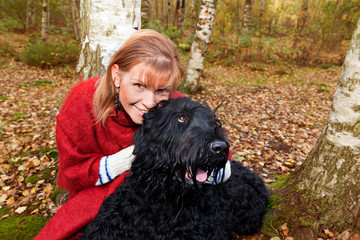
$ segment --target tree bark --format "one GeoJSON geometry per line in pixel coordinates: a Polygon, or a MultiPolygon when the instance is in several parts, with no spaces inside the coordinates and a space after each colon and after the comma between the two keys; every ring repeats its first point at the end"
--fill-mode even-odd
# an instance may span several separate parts
{"type": "Polygon", "coordinates": [[[112,56],[120,47],[127,38],[133,33],[141,27],[140,18],[140,0],[124,0],[120,1],[108,0],[82,0],[81,3],[80,13],[81,31],[81,39],[82,45],[79,59],[76,71],[81,78],[86,79],[95,76],[103,75],[112,56]]]}
{"type": "Polygon", "coordinates": [[[174,26],[178,27],[176,28],[178,29],[182,29],[182,25],[184,20],[185,8],[185,0],[177,0],[176,3],[176,8],[174,20],[174,26]]]}
{"type": "Polygon", "coordinates": [[[26,0],[26,12],[25,27],[25,32],[28,32],[29,30],[30,14],[30,0],[26,0]]]}
{"type": "Polygon", "coordinates": [[[166,24],[167,28],[170,26],[171,20],[171,16],[172,4],[172,0],[167,0],[167,20],[166,24]]]}
{"type": "Polygon", "coordinates": [[[203,62],[206,55],[206,52],[210,39],[212,27],[215,16],[216,3],[215,0],[202,0],[201,10],[200,11],[199,18],[195,35],[194,40],[192,44],[187,69],[186,68],[185,84],[184,86],[187,92],[195,93],[199,90],[200,84],[200,79],[203,68],[203,62]]]}
{"type": "Polygon", "coordinates": [[[48,2],[47,0],[43,0],[42,3],[42,13],[41,36],[42,40],[45,41],[47,40],[47,29],[48,9],[48,2]]]}
{"type": "Polygon", "coordinates": [[[247,32],[248,31],[250,30],[251,19],[252,11],[252,0],[246,0],[245,2],[243,18],[243,31],[247,32]]]}
{"type": "Polygon", "coordinates": [[[142,0],[141,3],[141,19],[142,27],[144,28],[148,28],[150,19],[151,9],[150,0],[142,0]]]}
{"type": "Polygon", "coordinates": [[[308,0],[303,0],[301,6],[300,13],[299,11],[299,16],[296,27],[296,31],[294,40],[293,44],[292,49],[296,49],[300,40],[301,40],[302,36],[302,32],[305,26],[308,16],[308,0]]]}
{"type": "Polygon", "coordinates": [[[79,9],[77,5],[76,0],[71,0],[71,17],[73,28],[75,39],[79,39],[79,34],[80,36],[79,29],[79,9]]]}
{"type": "Polygon", "coordinates": [[[348,229],[360,231],[360,130],[360,72],[360,18],[359,20],[348,50],[339,78],[327,124],[314,147],[300,169],[290,176],[285,188],[277,191],[274,196],[282,196],[276,207],[268,217],[266,225],[271,225],[276,228],[285,221],[291,230],[290,235],[297,239],[303,240],[316,239],[317,234],[322,228],[326,228],[333,232],[342,232],[348,229]]]}

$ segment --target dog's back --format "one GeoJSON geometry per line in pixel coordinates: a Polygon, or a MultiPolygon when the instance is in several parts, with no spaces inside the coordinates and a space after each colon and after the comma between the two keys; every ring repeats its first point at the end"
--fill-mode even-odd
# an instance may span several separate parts
{"type": "Polygon", "coordinates": [[[234,232],[240,235],[246,235],[256,233],[260,229],[266,210],[268,195],[264,184],[260,177],[253,173],[236,161],[231,162],[231,176],[228,181],[216,185],[200,183],[200,173],[209,175],[213,171],[218,171],[224,167],[227,161],[228,153],[228,143],[220,124],[211,109],[187,98],[178,99],[162,102],[151,112],[144,115],[144,123],[134,136],[136,157],[132,165],[131,173],[113,195],[109,196],[105,201],[94,221],[89,224],[84,233],[84,239],[177,239],[181,240],[196,239],[232,239],[234,232]]]}

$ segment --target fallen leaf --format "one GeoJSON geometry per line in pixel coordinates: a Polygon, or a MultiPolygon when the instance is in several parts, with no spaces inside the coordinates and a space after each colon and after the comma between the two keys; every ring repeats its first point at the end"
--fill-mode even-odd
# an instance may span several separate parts
{"type": "Polygon", "coordinates": [[[25,206],[21,207],[20,207],[15,210],[16,213],[21,214],[28,208],[25,206]]]}

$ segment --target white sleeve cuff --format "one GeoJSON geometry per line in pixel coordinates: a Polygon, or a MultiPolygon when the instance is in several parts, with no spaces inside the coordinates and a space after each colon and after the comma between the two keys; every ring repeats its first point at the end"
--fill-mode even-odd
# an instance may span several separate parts
{"type": "Polygon", "coordinates": [[[132,153],[134,148],[134,144],[112,155],[102,157],[100,161],[99,172],[99,177],[96,183],[96,186],[102,185],[107,183],[111,181],[124,172],[130,169],[131,165],[131,163],[135,157],[132,153]]]}

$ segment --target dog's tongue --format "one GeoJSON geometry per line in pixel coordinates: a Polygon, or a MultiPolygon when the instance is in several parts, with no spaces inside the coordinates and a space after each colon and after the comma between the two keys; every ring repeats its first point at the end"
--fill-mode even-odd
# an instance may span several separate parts
{"type": "Polygon", "coordinates": [[[196,176],[196,180],[199,182],[205,182],[207,178],[207,173],[204,171],[200,169],[198,170],[197,171],[196,176]]]}

